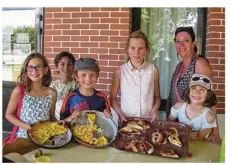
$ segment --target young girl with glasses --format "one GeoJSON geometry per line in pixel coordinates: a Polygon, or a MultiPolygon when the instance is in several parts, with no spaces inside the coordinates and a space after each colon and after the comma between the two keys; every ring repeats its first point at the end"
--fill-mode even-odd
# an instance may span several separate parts
{"type": "Polygon", "coordinates": [[[216,105],[217,101],[216,96],[211,90],[211,80],[208,76],[201,74],[194,74],[191,79],[188,90],[186,91],[185,98],[185,102],[177,102],[171,109],[170,115],[168,116],[168,120],[175,120],[178,118],[179,122],[186,123],[184,124],[191,126],[190,139],[195,140],[201,140],[205,138],[210,133],[212,128],[217,126],[216,121],[216,117],[212,110],[209,107],[216,105]]]}
{"type": "Polygon", "coordinates": [[[46,58],[42,54],[38,53],[32,53],[26,58],[23,64],[20,74],[18,78],[18,84],[13,91],[10,98],[6,112],[5,116],[7,120],[19,128],[17,132],[17,137],[27,138],[27,130],[32,128],[30,127],[39,121],[52,120],[54,119],[54,113],[57,93],[54,89],[49,87],[51,80],[51,71],[48,65],[46,58]],[[19,104],[21,94],[20,94],[22,87],[24,91],[21,107],[20,116],[19,119],[15,114],[17,107],[19,104]]]}

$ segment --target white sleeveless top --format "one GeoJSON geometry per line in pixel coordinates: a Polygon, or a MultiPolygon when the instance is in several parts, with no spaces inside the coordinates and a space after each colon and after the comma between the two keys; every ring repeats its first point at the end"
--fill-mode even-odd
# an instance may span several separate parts
{"type": "Polygon", "coordinates": [[[154,97],[154,65],[149,63],[145,62],[137,69],[133,67],[130,61],[129,62],[120,66],[121,75],[120,76],[121,101],[121,109],[126,117],[137,117],[150,118],[152,107],[153,109],[154,97]]]}
{"type": "Polygon", "coordinates": [[[186,109],[187,103],[184,103],[180,108],[176,109],[175,109],[174,105],[171,109],[171,114],[174,118],[178,118],[179,120],[179,122],[181,122],[187,125],[191,126],[193,131],[198,131],[202,129],[209,128],[217,127],[216,120],[213,121],[215,122],[210,123],[209,124],[206,118],[208,112],[212,112],[213,113],[211,109],[205,106],[201,114],[194,118],[190,119],[187,117],[186,113],[186,109]]]}

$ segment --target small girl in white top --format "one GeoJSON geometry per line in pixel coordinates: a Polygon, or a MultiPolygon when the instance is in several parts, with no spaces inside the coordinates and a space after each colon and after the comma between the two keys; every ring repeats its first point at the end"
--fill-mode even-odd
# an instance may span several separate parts
{"type": "Polygon", "coordinates": [[[201,74],[194,74],[191,79],[190,83],[189,88],[186,93],[185,98],[186,102],[178,102],[171,108],[171,112],[169,116],[168,115],[168,120],[175,120],[177,117],[180,123],[181,122],[191,126],[192,129],[190,135],[190,139],[195,140],[201,140],[205,138],[211,131],[212,128],[217,126],[216,123],[216,118],[213,112],[207,107],[211,107],[215,105],[216,105],[217,101],[216,96],[211,90],[211,80],[208,76],[201,74]]]}
{"type": "Polygon", "coordinates": [[[127,62],[115,71],[110,95],[112,107],[117,113],[119,117],[121,122],[127,121],[126,117],[137,117],[148,118],[152,120],[157,119],[159,106],[160,106],[159,77],[159,72],[156,66],[145,61],[146,56],[149,52],[150,48],[149,47],[150,43],[144,33],[140,31],[134,31],[129,37],[126,43],[126,48],[125,48],[128,58],[127,62]],[[121,91],[121,106],[119,106],[117,98],[119,87],[121,91]]]}
{"type": "Polygon", "coordinates": [[[60,118],[60,112],[64,97],[66,96],[66,94],[76,89],[77,89],[77,84],[74,78],[73,79],[74,66],[75,60],[74,55],[68,52],[64,51],[58,54],[57,54],[54,60],[55,65],[57,70],[59,74],[59,79],[51,82],[51,83],[50,87],[54,88],[57,92],[57,99],[55,111],[55,116],[56,120],[59,120],[60,118]]]}

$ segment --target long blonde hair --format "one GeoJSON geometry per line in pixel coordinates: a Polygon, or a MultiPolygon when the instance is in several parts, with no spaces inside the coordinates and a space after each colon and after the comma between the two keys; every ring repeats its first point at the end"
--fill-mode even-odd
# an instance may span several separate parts
{"type": "MultiPolygon", "coordinates": [[[[150,49],[150,45],[151,45],[145,34],[140,30],[134,32],[132,33],[131,33],[126,42],[125,47],[125,51],[127,55],[127,51],[129,46],[130,39],[134,38],[139,39],[143,39],[145,42],[146,49],[147,49],[149,53],[150,49]]],[[[127,63],[130,59],[128,55],[127,56],[126,54],[125,60],[127,63]]]]}

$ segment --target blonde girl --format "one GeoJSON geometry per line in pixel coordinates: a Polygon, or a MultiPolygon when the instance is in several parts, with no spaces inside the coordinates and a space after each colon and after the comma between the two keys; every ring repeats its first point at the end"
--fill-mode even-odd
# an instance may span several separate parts
{"type": "Polygon", "coordinates": [[[127,58],[127,62],[121,66],[115,71],[110,95],[112,107],[117,113],[119,117],[121,122],[126,121],[128,117],[137,117],[148,118],[152,120],[152,121],[158,118],[158,110],[160,105],[159,72],[156,66],[145,61],[146,56],[149,52],[150,48],[149,47],[150,43],[145,35],[142,31],[134,31],[129,37],[126,43],[126,47],[125,47],[127,58]],[[121,93],[121,97],[120,106],[116,99],[120,88],[121,93]]]}

